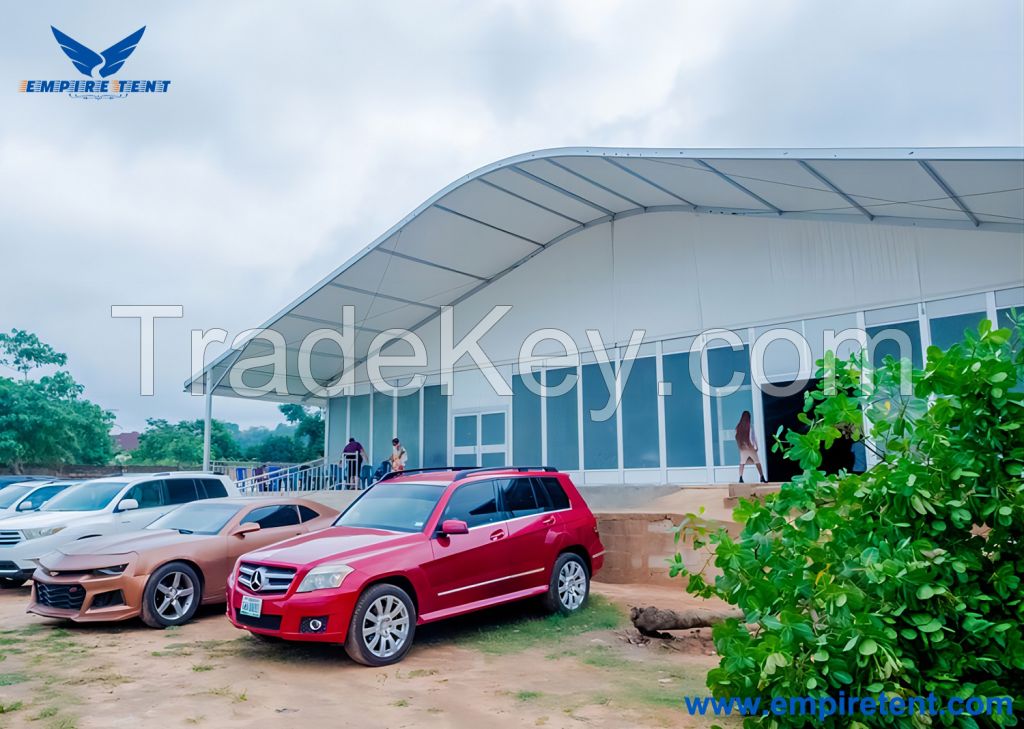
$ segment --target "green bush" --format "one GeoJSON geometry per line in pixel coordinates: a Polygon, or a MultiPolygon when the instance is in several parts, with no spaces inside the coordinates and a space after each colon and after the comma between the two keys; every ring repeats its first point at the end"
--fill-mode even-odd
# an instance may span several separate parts
{"type": "MultiPolygon", "coordinates": [[[[711,533],[692,515],[680,526],[680,536],[707,550],[722,573],[713,578],[686,571],[678,554],[671,571],[688,576],[688,592],[707,597],[715,596],[741,608],[746,618],[716,625],[713,636],[721,661],[707,676],[713,695],[729,697],[868,696],[1013,697],[1019,714],[1024,693],[1024,479],[1024,359],[1020,339],[1023,316],[1013,330],[994,330],[988,321],[947,352],[931,347],[924,371],[914,370],[901,391],[900,364],[890,359],[873,371],[862,353],[845,362],[828,355],[820,364],[821,388],[808,393],[801,419],[807,431],[778,433],[775,447],[800,464],[804,472],[761,503],[742,500],[734,515],[744,528],[736,539],[721,531],[711,533]],[[864,474],[827,475],[819,470],[822,450],[843,437],[862,440],[879,461],[864,474]]],[[[942,726],[1016,726],[1013,717],[833,717],[822,722],[783,716],[745,719],[745,726],[942,726]]]]}

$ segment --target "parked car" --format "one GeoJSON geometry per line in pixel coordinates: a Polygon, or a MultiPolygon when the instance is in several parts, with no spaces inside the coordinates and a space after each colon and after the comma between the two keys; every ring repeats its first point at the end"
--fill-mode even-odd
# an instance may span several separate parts
{"type": "Polygon", "coordinates": [[[393,473],[366,491],[344,511],[331,528],[241,556],[228,581],[228,617],[235,626],[255,634],[293,640],[343,643],[348,654],[357,662],[374,667],[400,661],[411,647],[416,626],[507,602],[539,596],[550,610],[568,614],[580,609],[588,598],[590,577],[602,567],[604,551],[594,517],[567,475],[548,468],[503,468],[393,473]]]}
{"type": "Polygon", "coordinates": [[[46,503],[63,491],[82,482],[82,480],[38,481],[14,484],[0,491],[0,519],[11,516],[37,511],[43,507],[46,503]]]}
{"type": "Polygon", "coordinates": [[[273,498],[234,498],[203,500],[182,505],[153,522],[143,530],[71,542],[42,557],[33,577],[32,601],[28,610],[41,616],[69,619],[76,622],[120,621],[140,616],[147,625],[158,628],[184,624],[193,618],[200,604],[224,603],[226,579],[240,554],[287,539],[331,526],[339,511],[305,499],[285,496],[273,498]]]}
{"type": "Polygon", "coordinates": [[[142,528],[180,504],[204,499],[239,495],[229,477],[206,473],[176,472],[145,475],[136,474],[86,481],[67,489],[53,498],[37,512],[0,518],[0,588],[18,587],[31,577],[41,556],[70,542],[82,539],[136,530],[142,528]]]}
{"type": "Polygon", "coordinates": [[[51,481],[56,479],[52,476],[26,475],[2,475],[0,478],[0,493],[9,486],[13,484],[27,483],[33,481],[51,481]]]}

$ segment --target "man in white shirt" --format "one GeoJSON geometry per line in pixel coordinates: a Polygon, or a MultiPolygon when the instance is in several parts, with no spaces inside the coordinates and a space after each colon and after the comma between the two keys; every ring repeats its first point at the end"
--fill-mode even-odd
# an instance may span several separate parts
{"type": "Polygon", "coordinates": [[[392,471],[400,472],[404,470],[406,462],[408,457],[406,449],[402,446],[399,439],[396,437],[392,440],[393,452],[390,461],[392,471]]]}

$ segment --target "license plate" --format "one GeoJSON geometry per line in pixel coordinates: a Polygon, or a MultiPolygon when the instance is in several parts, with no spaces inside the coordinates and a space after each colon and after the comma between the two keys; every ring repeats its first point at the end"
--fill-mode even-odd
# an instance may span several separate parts
{"type": "Polygon", "coordinates": [[[240,614],[256,618],[261,617],[262,605],[262,600],[257,598],[243,596],[240,608],[239,610],[240,614]]]}

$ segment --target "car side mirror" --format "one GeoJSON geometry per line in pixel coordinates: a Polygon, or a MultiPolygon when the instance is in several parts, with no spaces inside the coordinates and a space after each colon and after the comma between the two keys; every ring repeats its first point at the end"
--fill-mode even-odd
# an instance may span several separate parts
{"type": "Polygon", "coordinates": [[[231,535],[240,538],[244,538],[246,534],[252,533],[260,530],[261,528],[260,524],[253,522],[250,522],[241,524],[232,529],[231,535]]]}
{"type": "Polygon", "coordinates": [[[469,529],[467,524],[465,521],[454,519],[448,519],[443,522],[441,526],[440,533],[447,536],[464,534],[468,534],[469,529]]]}
{"type": "Polygon", "coordinates": [[[16,511],[32,511],[34,507],[31,501],[22,501],[17,507],[16,511]]]}
{"type": "Polygon", "coordinates": [[[129,498],[125,498],[118,505],[118,511],[121,512],[135,510],[139,509],[139,504],[137,500],[129,498]]]}

